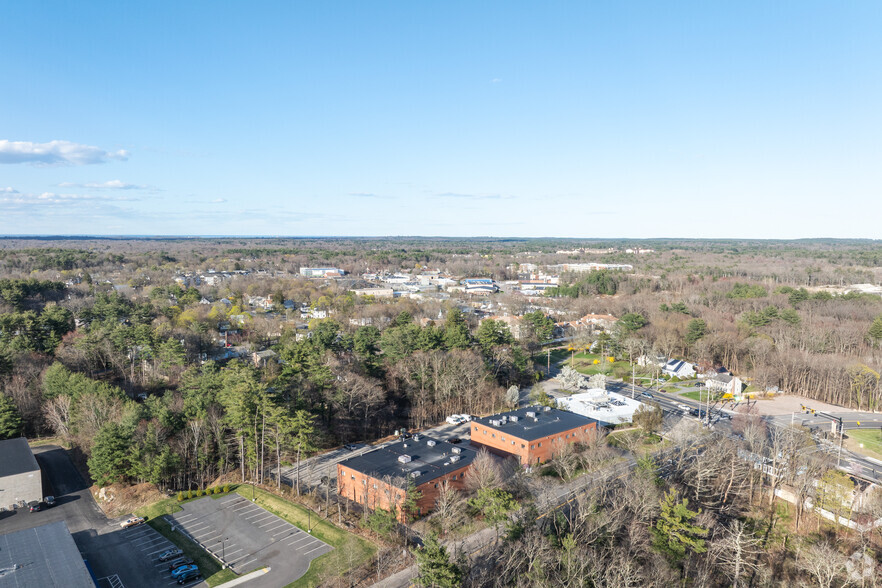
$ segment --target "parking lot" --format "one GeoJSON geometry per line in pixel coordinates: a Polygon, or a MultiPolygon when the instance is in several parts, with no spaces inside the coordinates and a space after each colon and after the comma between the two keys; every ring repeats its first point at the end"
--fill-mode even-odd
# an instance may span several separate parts
{"type": "Polygon", "coordinates": [[[218,499],[206,498],[186,503],[181,511],[165,517],[175,528],[189,536],[225,563],[238,574],[244,574],[262,567],[270,567],[272,576],[277,577],[282,574],[290,582],[305,574],[312,560],[332,550],[331,546],[237,494],[232,494],[218,499]]]}
{"type": "MultiPolygon", "coordinates": [[[[138,526],[119,530],[105,536],[109,540],[113,535],[116,550],[126,550],[138,560],[140,565],[138,570],[120,569],[114,574],[98,578],[99,588],[121,588],[135,586],[176,586],[177,582],[171,576],[169,568],[169,562],[160,562],[158,558],[161,552],[177,547],[148,525],[144,524],[138,526]]],[[[201,580],[188,583],[187,586],[205,586],[205,582],[201,580]]]]}

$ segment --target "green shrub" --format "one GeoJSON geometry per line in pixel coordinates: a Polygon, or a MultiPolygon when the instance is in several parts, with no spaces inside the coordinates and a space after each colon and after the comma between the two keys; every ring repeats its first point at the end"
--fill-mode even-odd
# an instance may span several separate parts
{"type": "Polygon", "coordinates": [[[184,500],[184,493],[181,491],[179,491],[177,495],[177,500],[180,502],[184,500]]]}
{"type": "Polygon", "coordinates": [[[200,497],[204,494],[203,493],[202,489],[197,489],[196,493],[196,497],[200,497]]]}
{"type": "Polygon", "coordinates": [[[225,484],[223,487],[223,492],[226,493],[230,491],[230,486],[229,484],[225,484]]]}
{"type": "Polygon", "coordinates": [[[188,490],[187,493],[187,499],[189,499],[193,498],[193,492],[192,490],[188,490]]]}

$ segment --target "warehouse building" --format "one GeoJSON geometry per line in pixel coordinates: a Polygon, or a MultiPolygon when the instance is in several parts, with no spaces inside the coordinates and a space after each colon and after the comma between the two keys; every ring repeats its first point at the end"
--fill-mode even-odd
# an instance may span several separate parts
{"type": "Polygon", "coordinates": [[[529,407],[472,420],[471,428],[471,444],[478,448],[484,448],[493,453],[504,457],[517,456],[524,466],[533,466],[552,459],[558,449],[564,445],[586,439],[597,427],[597,420],[570,412],[548,407],[529,407]]]}
{"type": "Polygon", "coordinates": [[[31,501],[39,501],[43,499],[41,471],[25,437],[0,441],[0,505],[8,508],[14,505],[21,506],[31,501]]]}
{"type": "Polygon", "coordinates": [[[95,588],[96,584],[86,566],[65,522],[60,521],[0,536],[0,588],[17,588],[28,587],[51,588],[95,588]]]}
{"type": "Polygon", "coordinates": [[[465,475],[476,455],[475,449],[456,445],[422,435],[415,435],[412,439],[397,442],[342,461],[337,466],[338,493],[370,510],[379,508],[390,510],[394,507],[400,521],[405,522],[404,504],[405,490],[410,482],[421,495],[416,504],[415,516],[425,515],[434,508],[442,483],[446,481],[450,487],[460,489],[464,487],[465,475]]]}

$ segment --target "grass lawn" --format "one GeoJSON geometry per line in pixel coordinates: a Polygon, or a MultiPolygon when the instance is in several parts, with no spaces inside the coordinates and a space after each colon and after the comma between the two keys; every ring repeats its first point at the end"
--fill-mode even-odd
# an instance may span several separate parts
{"type": "MultiPolygon", "coordinates": [[[[708,393],[702,390],[693,390],[691,391],[684,392],[679,395],[696,401],[704,402],[707,401],[708,393]]],[[[712,393],[711,399],[712,403],[720,399],[720,393],[712,393]]]]}
{"type": "Polygon", "coordinates": [[[670,442],[657,435],[646,436],[642,430],[638,428],[632,428],[610,433],[607,437],[607,442],[609,445],[630,451],[635,455],[640,457],[652,454],[670,445],[670,442]]]}
{"type": "Polygon", "coordinates": [[[155,503],[137,510],[134,514],[146,518],[149,525],[184,551],[185,555],[193,559],[209,586],[215,586],[231,580],[237,577],[233,571],[228,569],[224,570],[220,562],[214,558],[200,547],[178,532],[173,532],[169,523],[162,517],[166,514],[170,514],[182,510],[176,499],[172,498],[155,503]]]}
{"type": "MultiPolygon", "coordinates": [[[[350,566],[354,567],[362,564],[375,555],[377,550],[376,545],[332,524],[313,513],[311,517],[312,534],[336,549],[312,561],[308,571],[304,576],[289,585],[291,587],[315,587],[328,577],[343,577],[350,566]],[[343,552],[346,557],[340,557],[343,552]]],[[[309,518],[308,509],[257,488],[255,492],[255,502],[260,506],[302,529],[308,532],[309,518]]],[[[236,492],[251,501],[251,488],[245,485],[237,487],[236,492]]]]}
{"type": "Polygon", "coordinates": [[[857,453],[863,454],[876,459],[882,459],[882,432],[878,429],[866,429],[862,430],[847,430],[847,439],[844,444],[851,450],[857,453]],[[860,444],[863,444],[863,448],[861,448],[860,444]]]}

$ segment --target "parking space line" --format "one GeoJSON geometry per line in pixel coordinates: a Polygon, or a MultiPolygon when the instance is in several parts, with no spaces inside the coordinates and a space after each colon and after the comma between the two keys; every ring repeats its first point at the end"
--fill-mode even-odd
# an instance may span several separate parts
{"type": "Polygon", "coordinates": [[[240,548],[233,551],[230,551],[228,548],[226,551],[225,556],[231,555],[238,552],[243,551],[243,548],[240,548]]]}
{"type": "Polygon", "coordinates": [[[242,567],[250,563],[251,562],[256,561],[257,558],[253,557],[249,559],[242,562],[235,562],[237,563],[231,565],[231,567],[235,566],[236,567],[242,567]]]}
{"type": "Polygon", "coordinates": [[[200,522],[187,526],[188,529],[200,529],[202,528],[211,526],[210,522],[205,521],[207,522],[200,522]]]}
{"type": "Polygon", "coordinates": [[[134,542],[131,542],[132,545],[136,547],[140,547],[140,546],[151,542],[156,541],[156,537],[149,536],[151,537],[146,537],[134,542]]]}
{"type": "Polygon", "coordinates": [[[282,522],[276,523],[275,522],[274,526],[271,526],[273,524],[268,524],[264,526],[269,526],[271,527],[267,529],[263,532],[266,533],[270,533],[268,532],[273,531],[283,527],[287,527],[287,523],[284,521],[280,521],[282,522]]]}
{"type": "Polygon", "coordinates": [[[287,546],[292,546],[297,543],[301,542],[304,538],[308,538],[306,537],[301,537],[289,543],[286,543],[287,546]]]}
{"type": "Polygon", "coordinates": [[[325,545],[323,544],[317,547],[303,553],[303,555],[307,555],[312,552],[322,548],[325,545]]]}
{"type": "Polygon", "coordinates": [[[184,519],[192,518],[197,516],[198,515],[194,513],[190,513],[190,514],[177,515],[173,517],[175,519],[179,521],[186,520],[184,519]]]}
{"type": "Polygon", "coordinates": [[[236,506],[233,507],[233,510],[238,510],[245,507],[252,506],[253,504],[247,501],[243,502],[245,503],[240,503],[236,506]]]}
{"type": "Polygon", "coordinates": [[[271,535],[273,537],[274,537],[287,533],[291,533],[291,531],[287,528],[286,528],[271,535]]]}
{"type": "Polygon", "coordinates": [[[250,522],[252,522],[252,520],[260,520],[275,516],[274,514],[263,512],[265,513],[258,513],[254,515],[250,516],[244,518],[250,522]]]}
{"type": "MultiPolygon", "coordinates": [[[[273,520],[272,521],[256,526],[260,529],[262,529],[265,527],[275,526],[277,528],[279,524],[279,520],[273,520]]],[[[263,531],[266,532],[268,531],[263,531]]]]}
{"type": "Polygon", "coordinates": [[[155,554],[160,553],[167,550],[171,548],[169,545],[165,545],[158,550],[151,552],[150,551],[147,555],[151,556],[155,554]]]}

